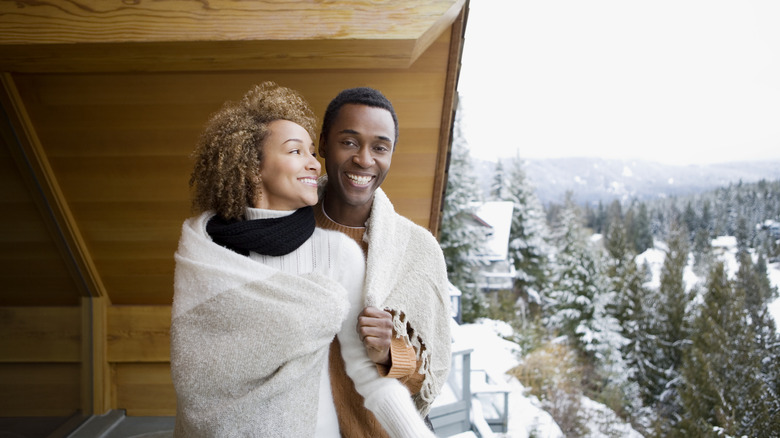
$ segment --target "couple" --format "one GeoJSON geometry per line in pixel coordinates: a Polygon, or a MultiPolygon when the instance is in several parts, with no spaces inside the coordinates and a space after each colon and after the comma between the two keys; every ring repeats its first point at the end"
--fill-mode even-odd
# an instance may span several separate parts
{"type": "Polygon", "coordinates": [[[190,184],[194,189],[193,208],[200,214],[185,221],[177,252],[171,332],[171,369],[177,396],[176,436],[363,437],[419,437],[434,436],[422,420],[446,379],[450,363],[449,304],[445,263],[437,242],[429,232],[397,214],[379,186],[387,175],[398,137],[398,121],[391,103],[378,90],[359,88],[344,90],[329,104],[324,117],[317,150],[324,159],[328,176],[318,179],[321,170],[315,154],[316,119],[306,101],[295,91],[267,82],[251,89],[241,101],[228,103],[209,120],[195,152],[195,166],[190,184]]]}

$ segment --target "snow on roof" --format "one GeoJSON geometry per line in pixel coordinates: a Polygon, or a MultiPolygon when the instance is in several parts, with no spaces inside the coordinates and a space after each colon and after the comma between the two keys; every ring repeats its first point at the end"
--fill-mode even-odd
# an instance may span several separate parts
{"type": "Polygon", "coordinates": [[[507,260],[508,252],[509,234],[511,226],[512,216],[514,206],[513,202],[507,201],[490,201],[478,205],[475,214],[479,220],[491,226],[493,230],[486,243],[486,255],[490,258],[496,260],[507,260]]]}

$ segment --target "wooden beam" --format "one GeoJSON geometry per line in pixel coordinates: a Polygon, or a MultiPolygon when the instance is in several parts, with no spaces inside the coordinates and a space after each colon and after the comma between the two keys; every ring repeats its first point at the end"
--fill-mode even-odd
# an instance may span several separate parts
{"type": "Polygon", "coordinates": [[[57,43],[198,41],[296,40],[315,39],[371,40],[376,39],[417,39],[449,13],[455,19],[451,9],[464,0],[398,0],[377,5],[374,0],[302,1],[257,0],[251,1],[217,0],[202,2],[175,0],[108,2],[101,0],[16,0],[12,2],[0,2],[0,11],[3,21],[0,44],[57,43]]]}
{"type": "Polygon", "coordinates": [[[277,1],[272,0],[245,2],[229,0],[212,0],[207,3],[175,0],[163,0],[152,2],[108,2],[97,0],[74,0],[66,2],[51,0],[21,0],[0,3],[0,71],[29,72],[223,70],[242,70],[348,68],[408,68],[458,16],[465,0],[400,0],[380,5],[368,0],[347,0],[339,2],[277,1]]]}
{"type": "Polygon", "coordinates": [[[443,203],[446,187],[446,172],[449,164],[448,157],[451,147],[451,140],[454,115],[457,105],[457,85],[461,64],[464,36],[468,13],[468,0],[459,11],[459,15],[453,24],[451,32],[449,61],[441,117],[438,154],[431,203],[428,229],[438,238],[443,203]]]}
{"type": "Polygon", "coordinates": [[[78,73],[201,71],[292,70],[380,68],[392,69],[408,67],[414,60],[413,55],[416,42],[412,40],[321,40],[275,41],[209,41],[203,42],[111,43],[49,44],[0,46],[0,71],[27,73],[78,73]]]}
{"type": "Polygon", "coordinates": [[[88,415],[101,415],[111,409],[112,392],[111,371],[108,361],[107,346],[107,299],[102,297],[84,297],[82,301],[82,317],[83,337],[90,340],[82,344],[82,412],[88,415]]]}
{"type": "Polygon", "coordinates": [[[107,296],[105,289],[65,198],[28,114],[11,75],[3,72],[0,76],[0,102],[3,113],[0,122],[0,130],[22,175],[29,175],[26,181],[32,193],[40,193],[34,197],[43,218],[52,233],[77,285],[85,296],[107,296]]]}

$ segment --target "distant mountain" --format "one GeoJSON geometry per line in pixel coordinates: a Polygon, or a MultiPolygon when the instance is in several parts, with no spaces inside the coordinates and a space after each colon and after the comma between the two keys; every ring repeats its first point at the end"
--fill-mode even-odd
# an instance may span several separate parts
{"type": "MultiPolygon", "coordinates": [[[[527,176],[536,188],[541,203],[561,202],[566,191],[572,191],[578,203],[610,202],[615,199],[627,200],[634,198],[643,200],[696,193],[738,182],[754,182],[762,179],[773,180],[780,179],[780,161],[720,163],[722,164],[677,166],[637,160],[615,160],[592,158],[565,158],[561,159],[529,159],[524,161],[524,168],[527,176]]],[[[496,162],[475,160],[475,170],[483,188],[488,192],[493,179],[496,162]]],[[[506,170],[509,166],[508,159],[503,165],[506,170]]]]}

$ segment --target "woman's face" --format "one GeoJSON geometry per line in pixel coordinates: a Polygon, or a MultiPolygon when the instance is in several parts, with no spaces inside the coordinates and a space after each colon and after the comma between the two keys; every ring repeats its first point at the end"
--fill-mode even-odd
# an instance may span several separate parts
{"type": "Polygon", "coordinates": [[[270,133],[266,138],[263,144],[263,160],[260,171],[261,179],[257,198],[252,207],[275,210],[295,210],[302,207],[316,204],[318,200],[317,187],[317,179],[320,174],[321,166],[316,158],[314,143],[307,131],[299,125],[293,122],[285,120],[276,120],[269,124],[270,133]]]}

